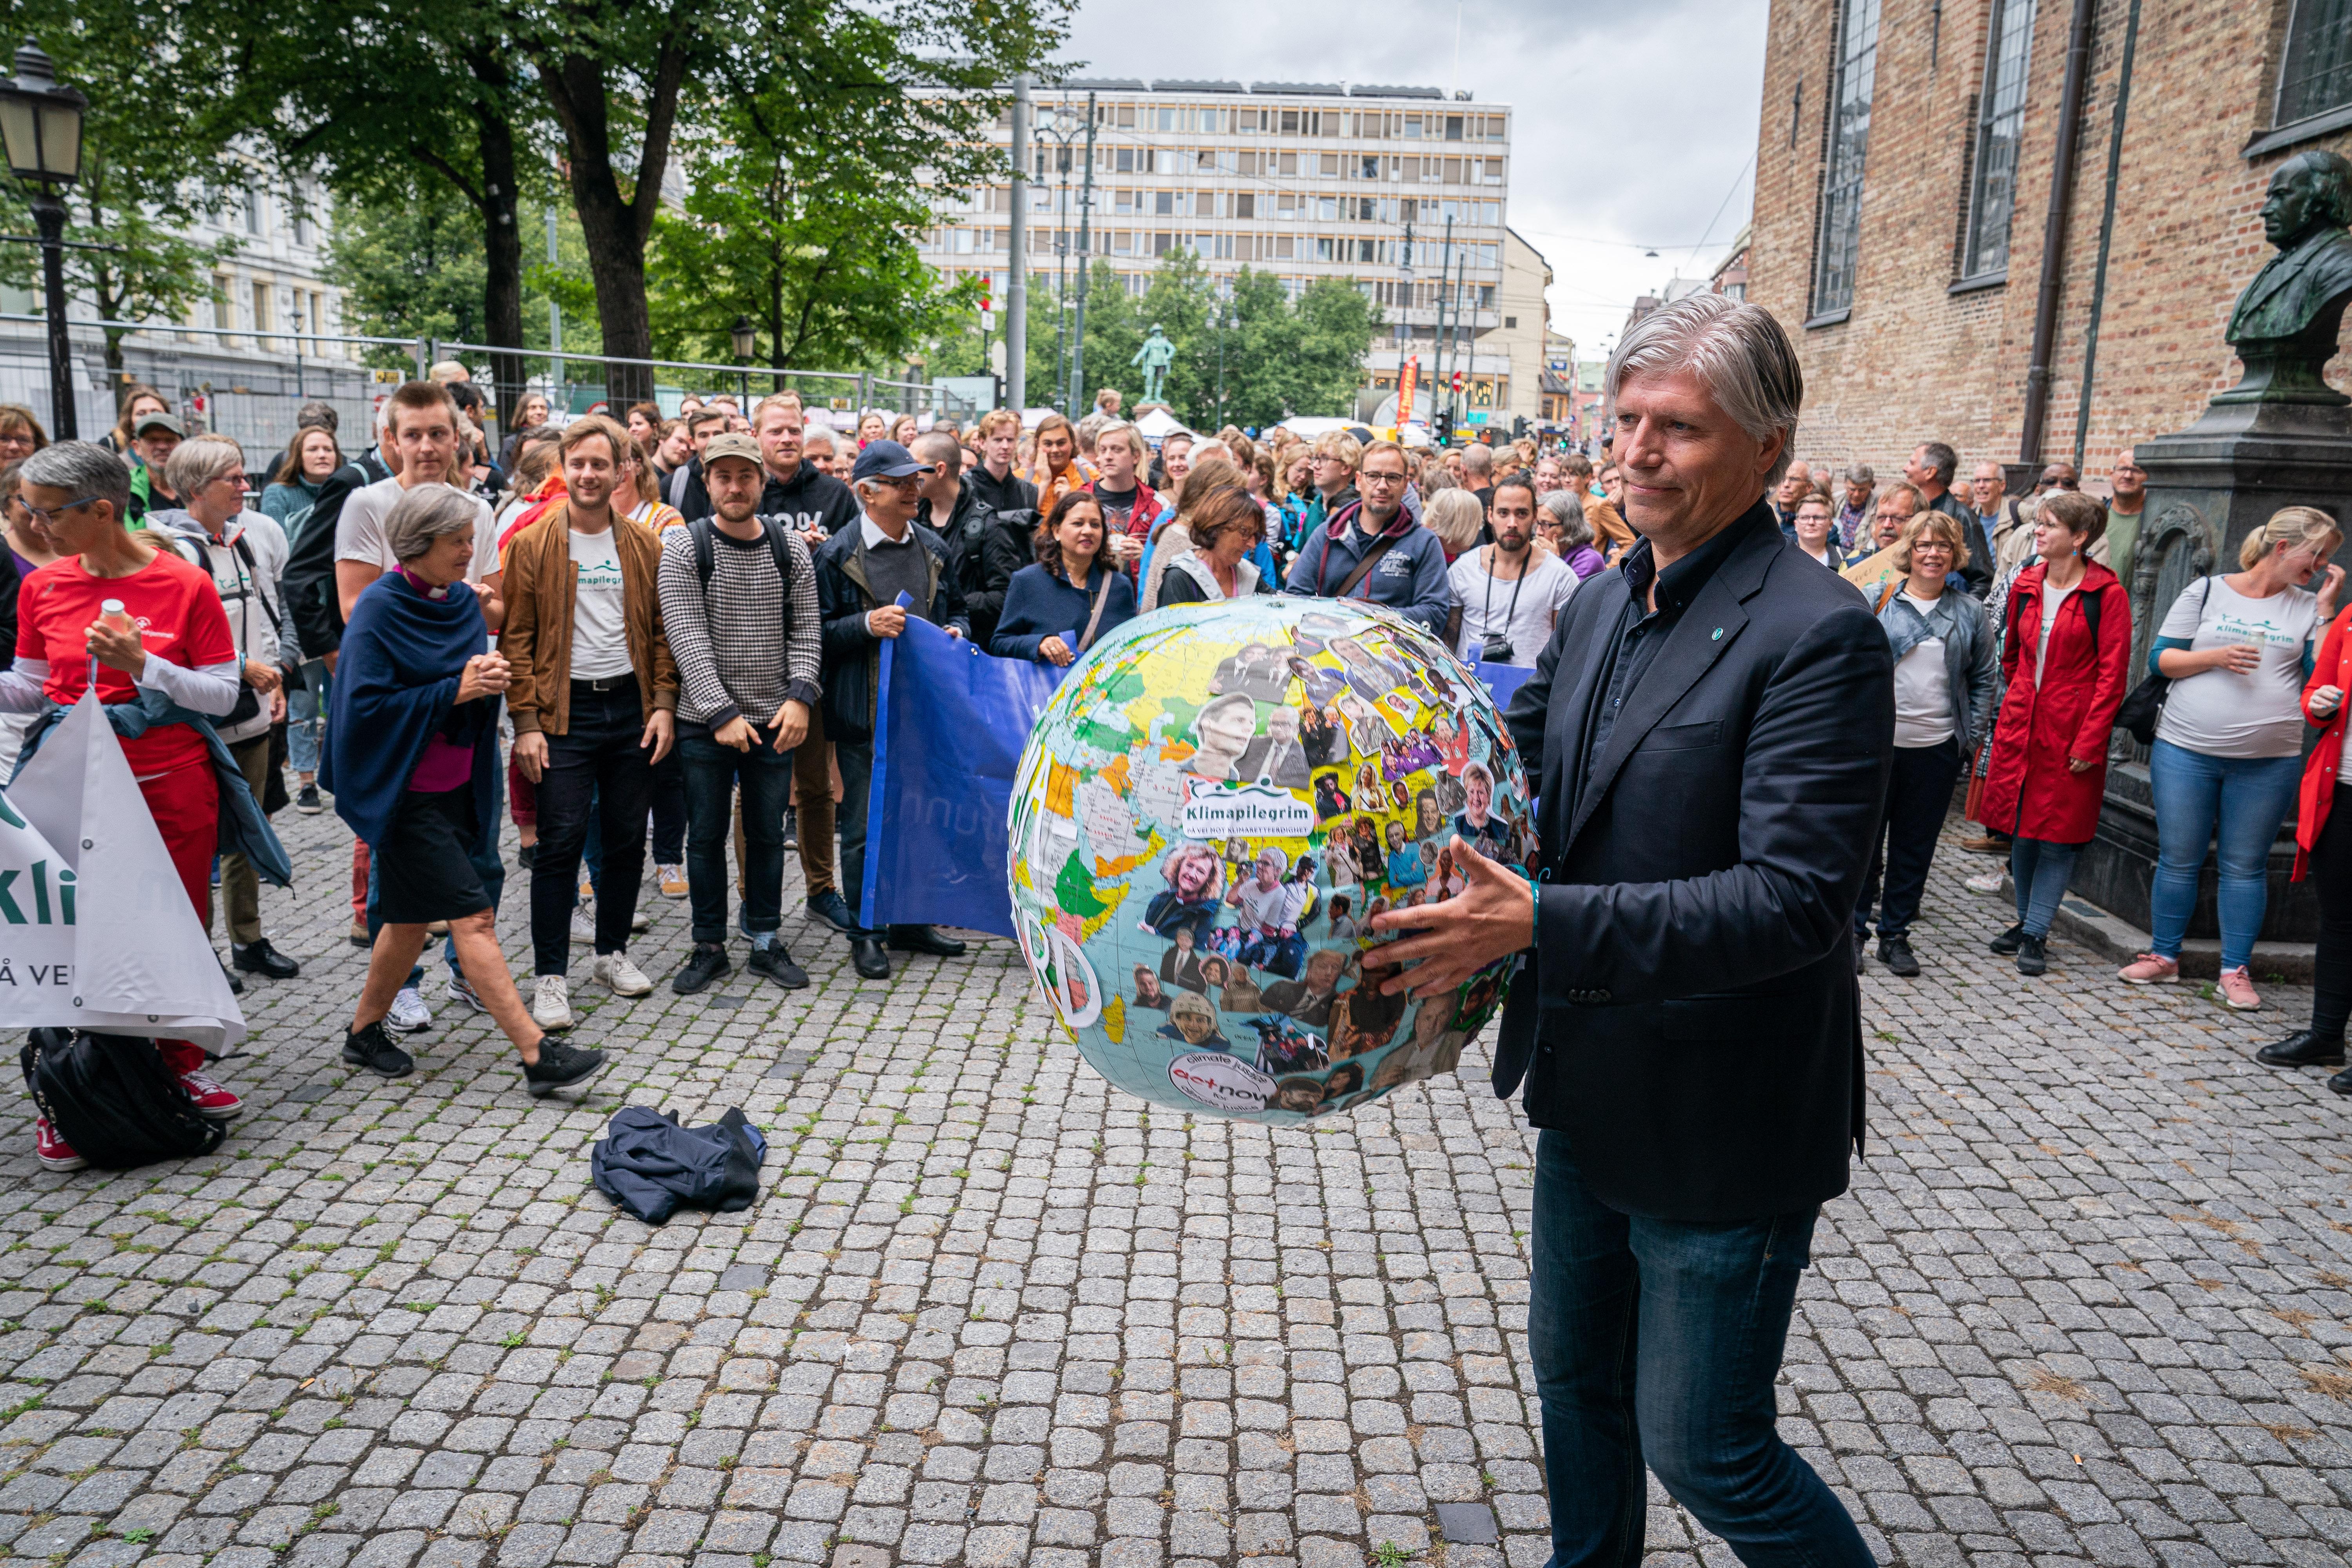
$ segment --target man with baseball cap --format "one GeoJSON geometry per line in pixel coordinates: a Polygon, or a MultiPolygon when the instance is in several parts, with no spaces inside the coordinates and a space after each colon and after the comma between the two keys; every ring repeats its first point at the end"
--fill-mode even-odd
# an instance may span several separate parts
{"type": "Polygon", "coordinates": [[[146,513],[183,507],[184,501],[170,489],[164,476],[164,463],[186,435],[184,424],[176,417],[159,409],[142,415],[133,424],[131,449],[132,468],[131,495],[127,515],[131,526],[142,526],[146,513]]]}
{"type": "MultiPolygon", "coordinates": [[[[925,467],[898,442],[878,438],[858,452],[850,482],[861,516],[817,549],[815,562],[824,646],[824,725],[835,749],[845,793],[838,813],[842,891],[858,922],[849,933],[856,971],[865,978],[886,979],[891,972],[882,932],[864,925],[861,907],[881,643],[900,635],[909,616],[929,621],[959,637],[970,635],[950,571],[946,546],[937,534],[915,522],[925,467]]],[[[893,925],[887,932],[888,947],[946,957],[962,954],[965,944],[941,935],[929,925],[893,925]]]]}
{"type": "Polygon", "coordinates": [[[809,984],[778,936],[782,905],[784,812],[793,793],[795,749],[807,744],[811,715],[820,699],[821,635],[814,567],[803,538],[780,519],[757,512],[765,476],[761,446],[752,436],[726,432],[709,439],[699,457],[714,515],[664,531],[658,581],[664,626],[678,671],[677,741],[685,767],[692,954],[670,984],[679,995],[698,993],[729,973],[727,852],[732,801],[740,785],[744,849],[741,924],[751,943],[746,967],[791,990],[809,984]]]}

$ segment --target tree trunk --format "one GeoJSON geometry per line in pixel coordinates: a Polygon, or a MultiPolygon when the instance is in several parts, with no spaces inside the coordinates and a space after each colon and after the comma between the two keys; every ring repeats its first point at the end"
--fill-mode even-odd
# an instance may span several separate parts
{"type": "MultiPolygon", "coordinates": [[[[516,143],[512,125],[495,106],[486,103],[476,106],[484,184],[481,208],[486,239],[485,326],[487,340],[492,346],[520,349],[524,343],[522,311],[522,238],[520,229],[516,143]]],[[[513,429],[513,416],[524,394],[528,373],[525,360],[520,353],[496,353],[492,359],[494,402],[502,432],[513,429]]],[[[487,63],[478,58],[474,66],[478,76],[487,63]]]]}
{"type": "MultiPolygon", "coordinates": [[[[571,186],[587,248],[605,354],[624,359],[650,359],[652,348],[644,256],[659,200],[686,63],[687,0],[677,0],[673,28],[657,51],[645,103],[639,160],[626,196],[613,162],[614,131],[604,61],[579,55],[539,58],[540,79],[566,136],[571,186]]],[[[654,397],[654,376],[651,365],[608,363],[605,376],[607,399],[616,407],[654,397]]]]}

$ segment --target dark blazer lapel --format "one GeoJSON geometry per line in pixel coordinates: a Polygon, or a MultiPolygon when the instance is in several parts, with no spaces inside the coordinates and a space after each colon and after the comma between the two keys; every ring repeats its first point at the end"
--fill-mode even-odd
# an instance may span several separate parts
{"type": "Polygon", "coordinates": [[[1776,528],[1759,528],[1718,568],[1678,619],[1611,731],[1605,750],[1596,760],[1590,783],[1579,798],[1569,835],[1571,845],[1612,784],[1626,758],[1738,638],[1748,619],[1741,602],[1760,587],[1765,566],[1786,542],[1776,528]]]}

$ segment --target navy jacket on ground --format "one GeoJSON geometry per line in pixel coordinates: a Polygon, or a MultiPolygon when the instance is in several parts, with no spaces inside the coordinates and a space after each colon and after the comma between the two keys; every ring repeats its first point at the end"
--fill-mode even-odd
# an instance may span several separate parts
{"type": "Polygon", "coordinates": [[[1538,798],[1538,904],[1535,943],[1508,998],[1495,1054],[1494,1088],[1506,1098],[1525,1079],[1529,1121],[1570,1135],[1580,1175],[1599,1202],[1628,1214],[1692,1222],[1747,1221],[1810,1208],[1847,1187],[1849,1152],[1863,1133],[1864,1065],[1850,921],[1883,807],[1893,752],[1893,655],[1862,594],[1786,542],[1762,499],[1722,534],[1659,574],[1652,659],[1628,691],[1616,689],[1636,649],[1619,644],[1620,627],[1641,617],[1652,571],[1648,541],[1584,584],[1559,614],[1551,640],[1504,717],[1538,798]],[[1604,741],[1593,739],[1621,696],[1604,741]]]}
{"type": "MultiPolygon", "coordinates": [[[[1030,564],[1013,574],[1005,595],[1003,611],[988,650],[995,657],[1035,660],[1041,643],[1048,637],[1085,632],[1091,616],[1095,594],[1101,589],[1107,568],[1095,564],[1083,591],[1040,563],[1030,564]]],[[[1122,573],[1112,571],[1109,595],[1095,635],[1097,640],[1135,616],[1136,605],[1133,583],[1122,573]]]]}
{"type": "MultiPolygon", "coordinates": [[[[1453,595],[1442,542],[1403,507],[1381,535],[1396,541],[1349,595],[1389,607],[1443,638],[1452,606],[1453,595]]],[[[1310,531],[1292,565],[1283,591],[1295,595],[1332,598],[1375,542],[1357,527],[1361,501],[1343,506],[1326,525],[1310,531]]]]}
{"type": "Polygon", "coordinates": [[[730,1212],[744,1210],[756,1199],[767,1140],[739,1109],[730,1109],[716,1124],[683,1128],[672,1115],[633,1106],[615,1113],[605,1135],[592,1147],[591,1173],[597,1189],[647,1224],[662,1224],[681,1205],[730,1212]]]}

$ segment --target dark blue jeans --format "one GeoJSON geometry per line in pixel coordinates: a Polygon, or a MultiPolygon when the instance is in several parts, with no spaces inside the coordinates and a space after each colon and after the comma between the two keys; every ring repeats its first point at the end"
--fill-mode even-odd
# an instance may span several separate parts
{"type": "Polygon", "coordinates": [[[567,733],[547,736],[547,762],[538,787],[539,841],[532,866],[531,920],[535,973],[544,976],[568,973],[571,916],[578,901],[579,871],[592,812],[601,829],[604,862],[595,883],[595,953],[601,955],[626,950],[642,879],[651,777],[650,750],[639,744],[646,722],[634,680],[601,694],[575,683],[571,696],[567,733]]]}
{"type": "Polygon", "coordinates": [[[1948,812],[1962,763],[1956,740],[1948,739],[1932,747],[1895,748],[1885,815],[1853,919],[1856,935],[1867,936],[1874,904],[1881,939],[1906,938],[1911,922],[1916,917],[1940,828],[1948,812]],[[1879,897],[1883,872],[1884,896],[1879,897]]]}
{"type": "Polygon", "coordinates": [[[2082,844],[2063,844],[2019,837],[2012,839],[2011,868],[2020,924],[2026,933],[2045,939],[2063,900],[2082,844]]]}
{"type": "Polygon", "coordinates": [[[1777,1434],[1774,1386],[1799,1278],[1806,1267],[1817,1209],[1742,1222],[1706,1224],[1631,1216],[1599,1203],[1581,1181],[1565,1132],[1539,1133],[1534,1195],[1529,1347],[1539,1394],[1556,1568],[1638,1568],[1645,1551],[1645,1467],[1746,1564],[1813,1568],[1872,1568],[1873,1559],[1850,1516],[1825,1483],[1777,1434]]]}
{"type": "Polygon", "coordinates": [[[714,742],[707,725],[680,722],[679,731],[687,828],[686,867],[689,887],[692,940],[698,944],[724,944],[728,935],[727,851],[731,834],[734,794],[740,785],[745,851],[741,926],[748,934],[773,933],[780,929],[783,865],[782,820],[793,786],[793,752],[773,750],[774,730],[755,730],[756,741],[747,752],[714,742]]]}

